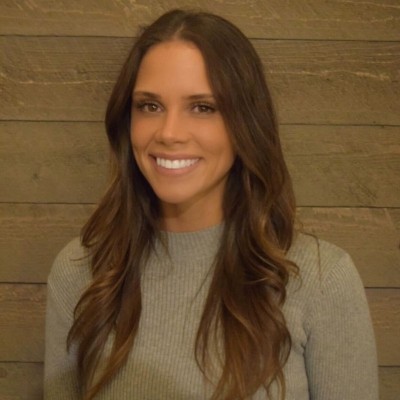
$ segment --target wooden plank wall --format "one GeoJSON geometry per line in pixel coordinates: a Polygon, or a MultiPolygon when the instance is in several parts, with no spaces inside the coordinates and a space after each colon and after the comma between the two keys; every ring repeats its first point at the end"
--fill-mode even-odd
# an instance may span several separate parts
{"type": "MultiPolygon", "coordinates": [[[[204,8],[230,18],[250,37],[261,56],[278,106],[284,147],[298,197],[299,215],[305,228],[347,249],[354,258],[366,287],[377,338],[382,400],[397,400],[400,395],[400,273],[399,235],[400,229],[400,0],[340,1],[300,0],[232,0],[228,2],[203,0],[204,8]]],[[[11,0],[0,2],[1,90],[0,117],[0,398],[8,400],[35,400],[41,398],[46,275],[56,254],[66,242],[76,235],[98,199],[106,180],[107,152],[102,122],[106,102],[114,80],[139,25],[147,23],[171,7],[197,7],[198,1],[170,0],[131,1],[127,0],[11,0]]]]}

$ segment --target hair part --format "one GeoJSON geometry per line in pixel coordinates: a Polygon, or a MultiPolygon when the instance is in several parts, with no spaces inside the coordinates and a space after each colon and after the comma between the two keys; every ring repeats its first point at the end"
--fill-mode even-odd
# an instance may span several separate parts
{"type": "Polygon", "coordinates": [[[106,128],[111,150],[112,176],[110,186],[82,231],[82,243],[89,251],[93,281],[76,306],[74,322],[68,337],[68,347],[76,342],[78,349],[78,370],[85,400],[91,400],[109,382],[126,362],[137,334],[142,308],[140,276],[159,233],[160,209],[158,199],[136,164],[130,142],[130,128],[132,93],[141,61],[151,47],[170,40],[183,40],[193,43],[203,55],[211,88],[232,140],[237,157],[228,178],[223,204],[225,222],[220,247],[214,263],[215,269],[196,338],[194,354],[200,369],[209,377],[212,339],[220,335],[223,344],[220,375],[212,399],[245,399],[263,386],[268,392],[275,380],[281,389],[281,399],[286,395],[283,368],[290,351],[291,340],[281,308],[286,298],[286,286],[291,272],[296,272],[296,266],[284,257],[293,240],[295,204],[291,181],[283,158],[271,96],[265,81],[262,63],[249,41],[239,29],[221,17],[207,13],[173,10],[163,15],[140,33],[120,73],[109,101],[106,116],[106,128]],[[104,347],[111,334],[114,346],[105,358],[104,347]]]}

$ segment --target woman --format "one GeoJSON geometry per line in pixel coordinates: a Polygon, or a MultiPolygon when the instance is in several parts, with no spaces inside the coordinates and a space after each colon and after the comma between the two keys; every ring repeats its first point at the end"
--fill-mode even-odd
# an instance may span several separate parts
{"type": "Polygon", "coordinates": [[[121,72],[108,105],[106,126],[113,157],[113,179],[107,192],[83,230],[82,238],[69,244],[57,257],[49,277],[46,337],[45,392],[46,399],[262,399],[377,399],[377,383],[375,346],[368,309],[362,285],[349,256],[335,246],[294,231],[295,206],[291,182],[283,159],[274,112],[260,60],[250,43],[237,28],[222,18],[209,14],[175,10],[165,14],[140,34],[121,72]]]}

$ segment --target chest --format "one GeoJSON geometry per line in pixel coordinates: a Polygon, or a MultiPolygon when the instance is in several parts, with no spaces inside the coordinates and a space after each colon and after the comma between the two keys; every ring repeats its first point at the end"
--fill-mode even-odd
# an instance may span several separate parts
{"type": "MultiPolygon", "coordinates": [[[[206,400],[212,396],[212,386],[205,378],[198,366],[194,357],[195,340],[210,282],[211,277],[206,274],[199,275],[193,285],[193,271],[191,272],[192,284],[188,285],[188,280],[184,273],[177,277],[172,272],[168,273],[148,274],[142,282],[142,300],[143,306],[139,331],[127,363],[98,399],[105,400],[118,393],[118,398],[122,400],[135,399],[148,400],[165,399],[206,400]]],[[[289,299],[284,309],[292,337],[292,350],[284,372],[287,385],[287,400],[308,400],[308,386],[303,354],[306,341],[306,335],[302,326],[302,318],[301,305],[289,299]]],[[[265,391],[261,388],[252,400],[266,399],[265,391]]],[[[276,398],[276,386],[273,393],[272,399],[276,398]]]]}

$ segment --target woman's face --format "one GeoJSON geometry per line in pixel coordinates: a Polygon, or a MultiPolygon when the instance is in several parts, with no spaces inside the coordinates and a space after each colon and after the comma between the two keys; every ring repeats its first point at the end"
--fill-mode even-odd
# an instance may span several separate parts
{"type": "Polygon", "coordinates": [[[141,171],[160,200],[164,219],[190,215],[200,217],[207,227],[222,220],[222,200],[227,177],[235,158],[230,138],[223,119],[217,107],[206,73],[205,65],[201,52],[191,43],[178,40],[157,44],[147,52],[141,63],[133,93],[131,128],[131,140],[135,159],[141,171]]]}

